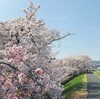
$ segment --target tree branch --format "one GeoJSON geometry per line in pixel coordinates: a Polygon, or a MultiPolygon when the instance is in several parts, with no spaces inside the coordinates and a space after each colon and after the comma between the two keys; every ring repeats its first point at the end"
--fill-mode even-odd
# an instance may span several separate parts
{"type": "Polygon", "coordinates": [[[19,70],[15,67],[8,63],[4,62],[0,62],[0,64],[4,64],[8,66],[14,70],[17,71],[21,71],[19,70]]]}
{"type": "Polygon", "coordinates": [[[69,33],[59,38],[51,40],[50,42],[54,42],[55,41],[60,40],[72,34],[69,33]]]}
{"type": "Polygon", "coordinates": [[[54,39],[50,41],[43,46],[45,46],[52,43],[52,42],[60,40],[72,34],[70,33],[67,34],[59,38],[54,39]]]}

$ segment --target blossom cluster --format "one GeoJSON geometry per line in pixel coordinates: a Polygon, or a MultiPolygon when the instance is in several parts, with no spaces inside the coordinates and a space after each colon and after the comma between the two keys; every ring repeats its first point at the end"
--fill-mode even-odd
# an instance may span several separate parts
{"type": "Polygon", "coordinates": [[[8,48],[6,51],[6,57],[9,61],[10,62],[14,64],[16,66],[21,65],[22,62],[25,61],[26,57],[27,49],[26,51],[27,48],[20,46],[16,47],[15,46],[8,48]]]}

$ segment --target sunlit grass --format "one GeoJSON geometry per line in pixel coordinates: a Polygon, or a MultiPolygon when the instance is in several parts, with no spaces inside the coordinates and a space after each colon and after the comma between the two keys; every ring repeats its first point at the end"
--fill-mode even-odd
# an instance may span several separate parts
{"type": "Polygon", "coordinates": [[[100,70],[97,70],[93,72],[94,74],[100,77],[100,70]]]}
{"type": "Polygon", "coordinates": [[[86,92],[87,94],[86,89],[86,83],[87,81],[86,74],[82,74],[74,78],[70,81],[64,85],[64,90],[62,94],[65,96],[65,99],[81,99],[81,97],[86,96],[86,92]]]}
{"type": "Polygon", "coordinates": [[[96,73],[100,74],[100,70],[97,70],[96,73]]]}

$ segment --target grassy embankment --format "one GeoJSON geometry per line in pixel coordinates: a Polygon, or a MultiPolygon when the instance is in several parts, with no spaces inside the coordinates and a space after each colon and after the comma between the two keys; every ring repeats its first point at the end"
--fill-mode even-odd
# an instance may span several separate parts
{"type": "Polygon", "coordinates": [[[82,74],[74,78],[70,81],[64,85],[64,90],[62,94],[65,96],[65,99],[85,99],[86,97],[87,92],[86,91],[86,83],[87,81],[86,74],[82,74]]]}
{"type": "Polygon", "coordinates": [[[96,77],[100,78],[100,70],[95,71],[93,72],[95,76],[98,76],[96,77]]]}

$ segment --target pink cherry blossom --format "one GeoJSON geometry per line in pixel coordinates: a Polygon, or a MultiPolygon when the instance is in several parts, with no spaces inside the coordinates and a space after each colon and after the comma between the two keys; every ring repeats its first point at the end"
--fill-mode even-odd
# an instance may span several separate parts
{"type": "Polygon", "coordinates": [[[20,73],[19,75],[18,73],[18,77],[19,81],[18,79],[19,83],[21,83],[21,84],[27,81],[27,77],[24,73],[20,73]]]}
{"type": "Polygon", "coordinates": [[[27,50],[21,46],[17,47],[13,46],[15,47],[11,47],[7,49],[6,53],[7,59],[11,62],[16,65],[20,65],[24,60],[25,62],[26,57],[25,57],[27,50]]]}
{"type": "Polygon", "coordinates": [[[40,75],[44,72],[43,71],[41,68],[37,68],[36,70],[35,68],[35,73],[39,75],[40,75]]]}

